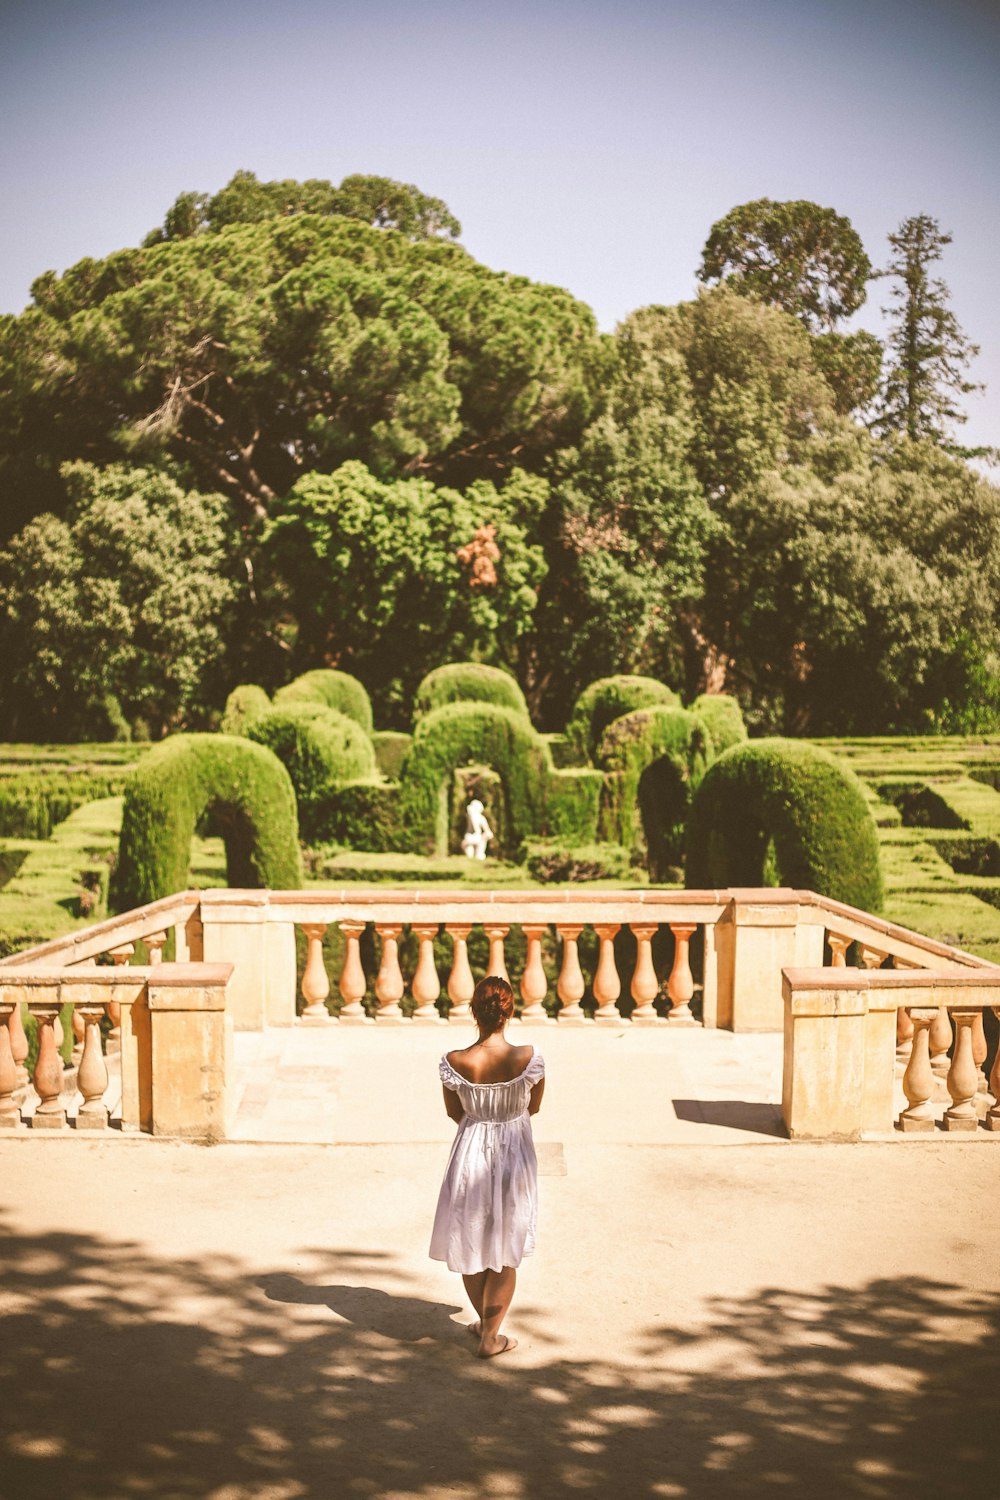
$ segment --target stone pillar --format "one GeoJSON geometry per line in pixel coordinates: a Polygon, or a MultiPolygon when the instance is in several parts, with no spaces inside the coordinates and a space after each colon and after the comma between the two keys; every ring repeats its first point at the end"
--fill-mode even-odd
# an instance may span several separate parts
{"type": "Polygon", "coordinates": [[[655,1025],[660,1021],[653,1004],[660,989],[652,959],[651,948],[652,940],[658,930],[658,924],[632,923],[630,928],[637,941],[636,961],[630,988],[635,1007],[631,1017],[632,1025],[655,1025]]]}
{"type": "Polygon", "coordinates": [[[545,925],[523,925],[522,929],[526,938],[527,948],[525,968],[520,983],[520,991],[523,1003],[520,1020],[528,1024],[545,1024],[548,1018],[543,1004],[547,991],[547,982],[541,958],[541,939],[547,929],[545,925]]]}
{"type": "Polygon", "coordinates": [[[949,1131],[977,1131],[978,1117],[975,1105],[977,1086],[977,1070],[973,1053],[973,1028],[976,1017],[982,1013],[977,1010],[955,1008],[951,1013],[957,1029],[953,1057],[947,1077],[947,1087],[953,1104],[944,1112],[943,1127],[949,1131]]]}
{"type": "Polygon", "coordinates": [[[8,1000],[0,990],[0,1131],[16,1130],[21,1124],[20,1110],[13,1096],[18,1084],[18,1070],[12,1052],[9,1022],[13,1009],[20,1004],[19,1000],[8,1000]]]}
{"type": "Polygon", "coordinates": [[[785,1015],[782,1114],[787,1133],[792,1139],[855,1140],[860,1137],[864,1119],[865,1035],[866,992],[857,984],[836,987],[826,984],[795,986],[783,975],[782,986],[785,1015]]]}
{"type": "Polygon", "coordinates": [[[504,941],[509,931],[509,926],[489,925],[483,925],[489,941],[488,975],[503,978],[509,982],[509,977],[506,966],[504,954],[504,941]]]}
{"type": "Polygon", "coordinates": [[[560,1024],[577,1025],[586,1024],[586,1018],[580,1004],[585,992],[585,984],[579,960],[578,940],[583,929],[581,924],[567,925],[557,924],[556,931],[563,944],[562,962],[557,983],[557,991],[561,1004],[558,1019],[560,1024]]]}
{"type": "Polygon", "coordinates": [[[403,1018],[399,1004],[404,992],[404,984],[398,957],[398,940],[402,930],[402,924],[376,922],[375,929],[382,942],[381,961],[375,984],[375,993],[380,1005],[375,1017],[379,1023],[399,1024],[403,1018]]]}
{"type": "MultiPolygon", "coordinates": [[[[108,1051],[119,1050],[121,1041],[121,1008],[117,1001],[112,1000],[108,1002],[107,1009],[111,1027],[108,1039],[108,1051]]],[[[127,967],[135,952],[135,945],[131,943],[125,943],[111,950],[111,956],[115,967],[127,967]]]]}
{"type": "Polygon", "coordinates": [[[595,932],[599,941],[599,959],[593,982],[594,995],[597,1006],[595,1022],[606,1025],[623,1025],[623,1020],[617,1004],[621,991],[621,982],[616,967],[614,947],[614,940],[619,931],[619,924],[595,924],[595,932]]]}
{"type": "Polygon", "coordinates": [[[145,936],[144,942],[148,952],[148,962],[150,966],[156,966],[162,962],[163,952],[167,937],[166,931],[145,936]]]}
{"type": "Polygon", "coordinates": [[[227,993],[227,1010],[237,1031],[260,1030],[267,1026],[291,1026],[295,1024],[298,981],[295,923],[284,919],[281,908],[270,908],[269,894],[261,890],[235,893],[204,891],[201,900],[201,959],[207,963],[231,963],[234,973],[227,993]]]}
{"type": "Polygon", "coordinates": [[[60,1129],[66,1126],[66,1114],[62,1099],[63,1065],[57,1046],[55,1026],[59,1017],[60,1005],[58,1001],[34,1003],[31,1010],[38,1026],[39,1050],[33,1077],[33,1084],[40,1101],[33,1116],[33,1129],[60,1129]]]}
{"type": "Polygon", "coordinates": [[[329,1013],[325,1004],[330,992],[330,984],[323,954],[323,942],[327,928],[327,923],[301,924],[307,940],[307,955],[301,983],[301,991],[305,1004],[300,1020],[310,1025],[327,1025],[334,1019],[329,1013]]]}
{"type": "Polygon", "coordinates": [[[718,953],[718,1025],[736,1031],[781,1031],[784,1023],[781,976],[783,968],[818,968],[823,966],[825,937],[824,925],[807,919],[818,914],[815,908],[804,908],[800,923],[798,902],[790,900],[786,903],[754,901],[750,892],[734,895],[715,927],[715,942],[718,953]]]}
{"type": "Polygon", "coordinates": [[[411,992],[416,1003],[413,1020],[418,1023],[436,1025],[443,1022],[435,1004],[442,991],[434,958],[434,941],[438,934],[438,924],[413,924],[411,929],[418,939],[419,945],[418,961],[411,985],[411,992]]]}
{"type": "Polygon", "coordinates": [[[846,957],[846,952],[852,941],[849,937],[828,932],[827,939],[831,952],[831,967],[842,968],[847,966],[846,957]]]}
{"type": "Polygon", "coordinates": [[[151,1133],[208,1142],[224,1139],[226,1115],[226,986],[233,970],[227,965],[170,965],[148,978],[146,993],[151,1033],[151,1133]]]}
{"type": "Polygon", "coordinates": [[[715,924],[707,921],[703,926],[703,974],[702,997],[702,1024],[705,1029],[715,1029],[718,1024],[718,957],[715,939],[715,924]]]}
{"type": "Polygon", "coordinates": [[[474,981],[468,957],[467,943],[471,930],[471,924],[448,924],[445,929],[453,943],[453,961],[447,985],[447,990],[451,1003],[447,1019],[450,1023],[467,1025],[473,1022],[470,1004],[474,991],[474,981]]]}
{"type": "Polygon", "coordinates": [[[675,940],[674,960],[668,982],[668,992],[671,1002],[671,1008],[667,1020],[672,1026],[692,1026],[697,1024],[691,1012],[690,1004],[694,991],[693,977],[690,966],[689,955],[690,940],[697,929],[694,923],[677,924],[671,923],[670,927],[675,940]]]}
{"type": "MultiPolygon", "coordinates": [[[[992,1131],[1000,1131],[1000,1046],[997,1053],[990,1076],[989,1086],[994,1102],[984,1121],[986,1128],[992,1131]]],[[[994,1008],[994,1014],[1000,1020],[1000,1008],[994,1008]]]]}
{"type": "Polygon", "coordinates": [[[366,980],[360,957],[360,939],[367,924],[356,920],[343,920],[339,924],[345,939],[345,955],[339,983],[342,1004],[338,1019],[341,1024],[367,1025],[368,1019],[362,1003],[366,992],[366,980]]]}
{"type": "Polygon", "coordinates": [[[79,1014],[84,1028],[84,1039],[77,1080],[78,1088],[83,1098],[77,1117],[76,1126],[77,1130],[105,1130],[108,1124],[108,1110],[103,1097],[108,1086],[108,1072],[102,1051],[100,1025],[105,1009],[103,1002],[77,1004],[74,1009],[74,1020],[79,1014]]]}

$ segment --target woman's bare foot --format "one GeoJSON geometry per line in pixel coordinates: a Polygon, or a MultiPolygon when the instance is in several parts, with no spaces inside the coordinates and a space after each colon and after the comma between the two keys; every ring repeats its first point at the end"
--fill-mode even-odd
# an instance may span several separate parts
{"type": "Polygon", "coordinates": [[[512,1351],[518,1347],[518,1340],[500,1334],[491,1348],[481,1341],[478,1353],[479,1358],[490,1358],[512,1351]]]}

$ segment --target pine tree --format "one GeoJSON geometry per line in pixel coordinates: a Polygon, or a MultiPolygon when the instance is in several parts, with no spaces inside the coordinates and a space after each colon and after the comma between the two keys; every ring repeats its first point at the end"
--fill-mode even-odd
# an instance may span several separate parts
{"type": "Polygon", "coordinates": [[[893,279],[889,307],[882,309],[889,320],[886,361],[874,426],[882,434],[929,440],[963,457],[980,456],[985,450],[962,449],[952,441],[951,429],[967,420],[959,398],[984,387],[967,379],[964,373],[980,349],[966,337],[948,303],[950,293],[944,281],[931,275],[931,269],[952,239],[931,216],[919,215],[905,219],[895,234],[888,235],[892,253],[888,266],[877,275],[893,279]]]}

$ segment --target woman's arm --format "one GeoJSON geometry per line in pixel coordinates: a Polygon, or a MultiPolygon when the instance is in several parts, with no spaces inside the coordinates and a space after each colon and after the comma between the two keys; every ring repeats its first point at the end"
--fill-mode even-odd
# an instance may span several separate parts
{"type": "Polygon", "coordinates": [[[528,1111],[529,1115],[533,1115],[537,1114],[540,1108],[545,1085],[544,1076],[532,1087],[529,1100],[528,1111]]]}
{"type": "Polygon", "coordinates": [[[458,1093],[442,1084],[446,1112],[453,1121],[459,1124],[464,1117],[464,1111],[458,1093]]]}

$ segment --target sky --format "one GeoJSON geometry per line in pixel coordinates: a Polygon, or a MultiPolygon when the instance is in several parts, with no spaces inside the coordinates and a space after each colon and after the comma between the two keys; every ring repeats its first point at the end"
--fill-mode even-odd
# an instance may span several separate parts
{"type": "MultiPolygon", "coordinates": [[[[182,190],[216,191],[241,167],[268,178],[340,178],[356,171],[394,177],[444,199],[463,224],[462,244],[486,265],[563,286],[592,306],[607,331],[635,307],[688,299],[709,227],[733,206],[756,198],[811,199],[851,219],[875,265],[885,264],[888,234],[909,214],[930,213],[954,239],[940,266],[959,322],[982,351],[971,373],[989,389],[967,400],[966,444],[1000,444],[1000,302],[995,265],[1000,226],[1000,0],[514,0],[267,0],[169,0],[0,0],[0,313],[23,309],[35,275],[140,242],[182,190]]],[[[853,325],[880,331],[887,286],[876,282],[853,325]]]]}

